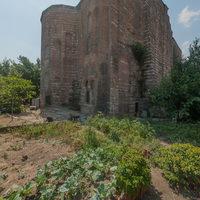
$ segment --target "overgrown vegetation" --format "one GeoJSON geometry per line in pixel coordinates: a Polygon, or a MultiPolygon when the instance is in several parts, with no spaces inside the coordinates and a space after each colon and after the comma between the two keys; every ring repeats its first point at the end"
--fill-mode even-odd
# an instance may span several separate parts
{"type": "Polygon", "coordinates": [[[6,77],[0,76],[0,111],[3,112],[14,113],[21,112],[23,108],[22,105],[28,102],[29,102],[30,98],[31,100],[35,94],[35,88],[31,82],[32,81],[25,80],[21,78],[8,76],[9,77],[6,77]]]}
{"type": "Polygon", "coordinates": [[[198,193],[200,193],[200,149],[199,147],[195,147],[189,144],[175,144],[168,147],[164,147],[160,149],[155,157],[155,161],[157,165],[161,168],[164,174],[164,175],[169,181],[172,185],[180,189],[186,189],[194,191],[198,193]]]}
{"type": "Polygon", "coordinates": [[[154,138],[154,133],[149,124],[142,124],[136,120],[111,118],[106,118],[101,115],[97,115],[96,117],[89,119],[86,126],[83,126],[78,123],[71,122],[55,123],[26,126],[15,130],[18,134],[30,137],[61,137],[68,144],[74,147],[77,152],[72,158],[63,158],[49,163],[41,170],[33,181],[11,193],[6,197],[8,200],[18,197],[21,199],[55,199],[59,197],[66,199],[111,199],[116,198],[122,195],[133,197],[140,195],[140,191],[150,185],[150,172],[148,164],[143,154],[145,149],[150,149],[158,144],[154,138]]]}
{"type": "Polygon", "coordinates": [[[29,59],[23,56],[19,56],[18,61],[18,62],[13,61],[9,59],[4,59],[0,64],[0,76],[7,77],[9,76],[23,78],[23,79],[31,81],[33,85],[34,85],[36,89],[36,91],[35,89],[37,97],[39,94],[40,84],[40,80],[41,64],[39,59],[37,59],[36,63],[32,63],[29,59]]]}
{"type": "MultiPolygon", "coordinates": [[[[18,199],[36,199],[75,199],[79,200],[88,199],[94,200],[116,199],[120,197],[127,199],[140,196],[141,192],[150,185],[150,163],[154,162],[163,171],[164,175],[173,187],[185,187],[189,190],[193,191],[197,191],[199,187],[200,167],[200,148],[185,144],[177,144],[165,147],[161,147],[155,138],[156,133],[149,123],[142,123],[136,120],[126,118],[122,119],[112,117],[108,117],[98,114],[87,121],[85,125],[73,122],[67,122],[25,126],[21,128],[15,129],[15,132],[26,137],[42,137],[46,138],[59,137],[64,142],[70,145],[76,153],[70,157],[52,161],[46,164],[44,168],[39,170],[35,178],[30,182],[24,186],[10,191],[6,197],[7,200],[18,199]]],[[[179,130],[178,128],[174,130],[168,126],[167,132],[180,130],[179,134],[183,131],[184,127],[179,130]]],[[[155,130],[160,130],[158,126],[155,130]]]]}
{"type": "Polygon", "coordinates": [[[120,119],[113,117],[104,117],[100,114],[94,117],[90,118],[87,123],[88,125],[93,127],[102,132],[112,141],[116,143],[121,144],[142,150],[146,149],[147,150],[152,150],[157,148],[158,147],[158,143],[155,139],[155,132],[154,130],[148,122],[146,123],[140,123],[139,121],[127,118],[121,119],[120,119]]]}
{"type": "Polygon", "coordinates": [[[13,61],[6,59],[5,58],[1,64],[0,62],[0,111],[3,112],[14,113],[18,113],[22,111],[22,108],[24,104],[31,103],[29,102],[32,98],[40,96],[39,95],[40,89],[40,75],[41,67],[39,59],[38,59],[36,64],[30,62],[28,58],[21,56],[19,56],[18,60],[20,61],[17,63],[13,61]]]}
{"type": "Polygon", "coordinates": [[[166,140],[170,143],[189,143],[195,146],[199,146],[200,148],[200,125],[199,123],[193,124],[185,123],[181,123],[165,122],[151,122],[152,127],[154,128],[158,137],[161,137],[166,140]]]}
{"type": "MultiPolygon", "coordinates": [[[[79,123],[73,122],[67,121],[69,122],[56,122],[44,124],[40,124],[23,126],[23,127],[12,130],[12,131],[16,133],[16,132],[20,135],[29,139],[30,138],[53,138],[60,138],[62,142],[69,145],[76,151],[80,150],[81,149],[89,147],[90,148],[96,144],[94,143],[101,144],[99,143],[103,144],[106,143],[107,139],[104,135],[104,134],[93,129],[88,127],[83,126],[79,123]]],[[[98,145],[94,147],[98,147],[100,145],[98,145]]]]}
{"type": "Polygon", "coordinates": [[[147,49],[144,45],[139,42],[135,42],[135,43],[131,45],[131,49],[133,53],[133,54],[138,62],[141,66],[143,65],[146,59],[148,54],[148,50],[147,49]]]}
{"type": "MultiPolygon", "coordinates": [[[[8,200],[18,197],[18,199],[77,199],[75,200],[84,199],[89,199],[93,200],[100,199],[115,199],[124,193],[136,196],[139,188],[150,185],[150,171],[144,158],[137,152],[132,153],[130,152],[121,159],[121,154],[110,152],[108,148],[106,149],[98,148],[95,150],[89,149],[81,151],[70,158],[62,158],[58,160],[49,162],[42,170],[39,170],[37,175],[33,181],[22,188],[21,188],[9,195],[8,200]],[[131,162],[128,163],[128,169],[124,166],[126,158],[131,155],[132,157],[131,162]],[[131,177],[126,176],[125,177],[123,171],[127,169],[131,177]],[[128,184],[128,192],[126,187],[122,183],[128,184]],[[136,173],[140,170],[140,173],[136,173]]],[[[121,149],[120,152],[124,150],[121,149]]]]}
{"type": "Polygon", "coordinates": [[[123,156],[118,167],[116,171],[116,181],[118,190],[122,193],[127,194],[129,198],[133,197],[140,192],[150,185],[151,178],[150,175],[150,169],[147,164],[146,160],[144,159],[143,155],[139,154],[136,150],[132,149],[127,149],[127,151],[123,156]]]}
{"type": "Polygon", "coordinates": [[[153,105],[159,106],[165,109],[169,117],[174,118],[178,121],[196,121],[200,120],[200,89],[199,91],[200,85],[200,40],[196,39],[190,47],[190,54],[188,58],[184,61],[176,64],[172,69],[171,73],[161,81],[160,85],[153,89],[150,93],[150,95],[153,105]]]}

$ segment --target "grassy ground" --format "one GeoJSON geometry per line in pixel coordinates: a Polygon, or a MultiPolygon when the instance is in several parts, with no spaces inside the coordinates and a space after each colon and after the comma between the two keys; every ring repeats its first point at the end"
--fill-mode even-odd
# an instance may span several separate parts
{"type": "MultiPolygon", "coordinates": [[[[63,144],[69,147],[70,151],[62,153],[70,154],[72,151],[74,156],[67,158],[62,157],[58,160],[52,161],[48,157],[52,153],[44,151],[42,154],[48,162],[36,175],[30,177],[36,177],[33,181],[18,190],[6,199],[10,200],[16,197],[21,197],[18,199],[43,199],[55,199],[55,196],[70,195],[71,197],[82,200],[84,195],[88,200],[91,196],[94,199],[109,199],[106,195],[111,197],[122,191],[124,186],[132,191],[134,187],[137,193],[137,188],[145,186],[149,184],[149,180],[142,179],[149,176],[152,159],[150,158],[160,149],[161,145],[159,139],[164,140],[170,143],[190,143],[199,146],[200,142],[200,125],[196,124],[176,124],[164,122],[146,122],[142,123],[136,120],[112,118],[97,116],[88,120],[84,125],[79,123],[71,122],[66,122],[35,125],[29,125],[10,130],[8,134],[15,135],[18,137],[23,138],[22,142],[15,138],[17,146],[20,141],[24,148],[20,149],[13,148],[8,152],[4,152],[5,147],[2,150],[5,156],[1,159],[6,163],[11,155],[17,155],[22,151],[22,158],[26,155],[26,151],[31,150],[33,144],[37,147],[38,143],[42,143],[42,147],[55,149],[55,142],[60,146],[63,144]],[[125,170],[130,167],[136,171],[126,171],[133,174],[124,176],[125,170]],[[83,188],[81,184],[88,185],[81,193],[75,193],[83,188]],[[139,177],[136,176],[142,171],[145,173],[139,177]],[[49,141],[54,142],[49,146],[49,141]],[[45,140],[45,145],[41,142],[45,140]],[[116,180],[117,173],[119,179],[116,180]],[[90,185],[84,184],[86,181],[90,185]]],[[[158,199],[170,200],[175,197],[178,200],[186,200],[183,196],[175,194],[166,181],[162,176],[162,172],[153,167],[151,172],[152,176],[152,183],[151,191],[142,199],[149,200],[149,197],[154,196],[151,200],[158,199]],[[156,192],[165,193],[162,195],[156,192]]],[[[21,160],[21,171],[29,161],[29,154],[26,161],[21,160]]],[[[10,159],[10,166],[14,163],[10,159]]],[[[8,139],[4,141],[13,143],[8,139]]],[[[57,153],[60,149],[58,147],[57,153]]]]}
{"type": "MultiPolygon", "coordinates": [[[[140,189],[150,185],[150,167],[147,161],[148,153],[152,151],[159,145],[158,141],[154,138],[155,132],[148,124],[143,124],[135,120],[125,119],[120,120],[116,118],[105,118],[100,115],[89,120],[83,125],[78,123],[70,122],[54,123],[35,125],[29,125],[14,129],[11,129],[9,134],[24,138],[21,144],[26,144],[30,140],[38,141],[39,144],[43,138],[45,140],[55,139],[60,141],[60,145],[63,143],[70,146],[70,150],[74,149],[74,156],[70,158],[60,158],[60,160],[50,161],[45,166],[42,171],[35,175],[35,179],[15,192],[8,195],[3,195],[9,200],[19,197],[22,199],[55,199],[55,197],[64,195],[67,199],[107,199],[119,196],[123,193],[135,196],[140,194],[140,189]],[[124,176],[124,170],[129,169],[127,172],[132,174],[124,176]],[[82,183],[84,186],[84,190],[80,190],[81,187],[83,189],[82,183]],[[83,184],[87,182],[90,185],[83,184]]],[[[2,152],[9,156],[2,158],[7,163],[9,157],[16,155],[21,151],[23,151],[22,160],[22,165],[27,164],[31,156],[27,155],[23,149],[29,147],[26,145],[22,145],[17,149],[11,149],[12,152],[2,152]],[[23,159],[26,155],[26,160],[23,159]]],[[[3,180],[4,184],[8,179],[6,176],[6,180],[3,180]]],[[[24,166],[20,166],[22,171],[24,166]]],[[[32,148],[30,145],[30,152],[32,148]]]]}
{"type": "Polygon", "coordinates": [[[200,123],[193,124],[185,123],[181,123],[165,122],[150,122],[150,123],[155,130],[156,132],[157,137],[170,143],[188,143],[192,144],[196,146],[200,146],[200,123]]]}

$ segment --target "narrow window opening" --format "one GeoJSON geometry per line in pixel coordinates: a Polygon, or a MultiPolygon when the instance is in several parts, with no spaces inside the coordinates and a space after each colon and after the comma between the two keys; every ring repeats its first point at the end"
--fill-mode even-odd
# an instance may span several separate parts
{"type": "Polygon", "coordinates": [[[94,80],[92,80],[90,84],[91,90],[95,89],[94,88],[94,80]]]}
{"type": "Polygon", "coordinates": [[[87,91],[86,94],[86,103],[89,104],[90,104],[90,91],[87,91]]]}
{"type": "Polygon", "coordinates": [[[45,97],[45,99],[46,105],[51,105],[51,95],[50,97],[49,95],[45,97]]]}
{"type": "Polygon", "coordinates": [[[88,88],[88,79],[85,83],[85,87],[88,88]]]}
{"type": "Polygon", "coordinates": [[[138,116],[139,110],[139,103],[137,101],[135,104],[135,115],[138,116]]]}

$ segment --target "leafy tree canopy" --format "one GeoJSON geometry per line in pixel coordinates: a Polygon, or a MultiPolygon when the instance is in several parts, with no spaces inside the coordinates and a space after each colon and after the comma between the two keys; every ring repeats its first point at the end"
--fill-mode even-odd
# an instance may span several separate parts
{"type": "Polygon", "coordinates": [[[176,64],[172,69],[170,74],[161,81],[160,85],[154,88],[150,93],[151,100],[154,105],[158,105],[166,110],[171,117],[175,117],[178,121],[181,120],[200,120],[200,39],[196,39],[190,46],[190,54],[188,58],[181,62],[176,64]]]}
{"type": "Polygon", "coordinates": [[[32,63],[29,59],[23,56],[19,56],[18,61],[20,62],[15,62],[9,59],[4,59],[2,63],[0,63],[0,75],[3,76],[13,76],[20,77],[27,80],[30,80],[36,88],[36,93],[37,97],[39,95],[40,83],[40,75],[41,67],[39,58],[36,62],[37,63],[32,63]]]}
{"type": "Polygon", "coordinates": [[[20,78],[19,77],[9,76],[6,77],[0,76],[0,111],[3,112],[16,113],[21,111],[22,109],[22,105],[26,103],[28,100],[32,99],[35,94],[35,87],[32,83],[31,81],[20,78]]]}

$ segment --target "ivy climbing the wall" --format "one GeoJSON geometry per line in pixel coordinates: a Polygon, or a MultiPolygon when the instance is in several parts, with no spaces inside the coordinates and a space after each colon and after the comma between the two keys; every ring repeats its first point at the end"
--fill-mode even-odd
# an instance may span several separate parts
{"type": "Polygon", "coordinates": [[[144,65],[144,63],[147,57],[148,51],[146,47],[142,44],[139,42],[135,42],[135,43],[131,45],[131,49],[135,58],[138,62],[140,66],[144,65]]]}

